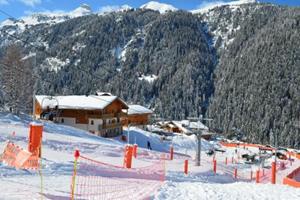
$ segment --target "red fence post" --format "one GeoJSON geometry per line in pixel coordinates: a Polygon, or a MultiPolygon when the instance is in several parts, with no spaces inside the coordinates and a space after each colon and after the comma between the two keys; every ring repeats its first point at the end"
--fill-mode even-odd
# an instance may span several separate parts
{"type": "Polygon", "coordinates": [[[185,160],[184,165],[184,173],[187,174],[188,174],[188,160],[185,160]]]}
{"type": "Polygon", "coordinates": [[[234,178],[237,179],[237,168],[235,168],[234,171],[234,178]]]}
{"type": "Polygon", "coordinates": [[[276,184],[276,162],[272,162],[272,173],[271,182],[272,184],[276,184]]]}
{"type": "Polygon", "coordinates": [[[256,172],[256,183],[259,183],[260,181],[260,176],[259,178],[260,174],[260,170],[258,169],[256,172]]]}
{"type": "Polygon", "coordinates": [[[124,161],[124,167],[127,168],[131,168],[133,152],[133,147],[129,145],[128,144],[125,148],[124,161]]]}
{"type": "Polygon", "coordinates": [[[42,124],[32,123],[30,125],[29,138],[28,147],[28,151],[37,156],[41,157],[41,152],[42,138],[43,126],[42,124]]]}
{"type": "Polygon", "coordinates": [[[137,153],[138,145],[136,144],[134,144],[133,149],[133,155],[136,159],[137,157],[137,153]]]}
{"type": "Polygon", "coordinates": [[[215,159],[213,162],[213,170],[216,175],[217,167],[217,161],[215,159]]]}
{"type": "Polygon", "coordinates": [[[228,164],[228,160],[226,156],[225,161],[226,166],[228,164]]]}
{"type": "Polygon", "coordinates": [[[174,149],[172,145],[170,148],[170,160],[173,160],[174,149]]]}

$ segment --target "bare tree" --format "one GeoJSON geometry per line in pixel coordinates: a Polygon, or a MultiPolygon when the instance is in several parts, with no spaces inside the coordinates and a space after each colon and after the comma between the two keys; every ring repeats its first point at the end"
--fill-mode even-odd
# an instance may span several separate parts
{"type": "Polygon", "coordinates": [[[3,89],[4,96],[4,100],[5,108],[11,112],[15,114],[19,114],[21,112],[29,113],[31,105],[32,98],[33,84],[33,78],[32,74],[33,70],[32,67],[31,60],[23,56],[22,51],[20,47],[16,45],[10,45],[6,50],[6,52],[1,62],[1,81],[3,89]]]}

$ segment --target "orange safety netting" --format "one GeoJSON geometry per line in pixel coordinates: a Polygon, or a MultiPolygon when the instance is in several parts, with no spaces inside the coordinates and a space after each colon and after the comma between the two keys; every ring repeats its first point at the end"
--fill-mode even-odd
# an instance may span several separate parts
{"type": "Polygon", "coordinates": [[[74,171],[72,187],[72,199],[96,199],[98,200],[107,199],[111,200],[116,199],[146,199],[154,195],[155,191],[161,186],[165,179],[165,160],[161,159],[157,162],[147,167],[135,168],[129,169],[94,160],[83,156],[79,156],[74,171]]]}
{"type": "Polygon", "coordinates": [[[2,155],[1,161],[9,166],[14,167],[20,169],[36,169],[40,166],[39,165],[38,157],[27,151],[18,146],[11,142],[8,142],[6,146],[2,155]]]}

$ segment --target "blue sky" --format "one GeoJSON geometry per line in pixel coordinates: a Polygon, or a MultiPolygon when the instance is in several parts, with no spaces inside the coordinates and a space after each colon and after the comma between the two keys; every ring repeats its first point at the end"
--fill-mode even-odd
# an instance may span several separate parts
{"type": "MultiPolygon", "coordinates": [[[[34,12],[53,11],[58,10],[69,11],[74,9],[84,3],[90,5],[93,10],[96,11],[100,10],[103,6],[111,6],[122,5],[126,4],[132,7],[139,7],[145,3],[149,2],[149,0],[0,0],[0,9],[5,12],[16,18],[26,15],[29,13],[34,12]]],[[[181,9],[190,10],[198,8],[204,3],[220,1],[226,2],[229,1],[235,1],[233,0],[155,0],[162,3],[166,3],[171,4],[175,7],[181,9]]],[[[260,2],[269,2],[283,5],[300,6],[300,0],[260,0],[260,2]]],[[[0,22],[8,17],[0,12],[0,22]]]]}

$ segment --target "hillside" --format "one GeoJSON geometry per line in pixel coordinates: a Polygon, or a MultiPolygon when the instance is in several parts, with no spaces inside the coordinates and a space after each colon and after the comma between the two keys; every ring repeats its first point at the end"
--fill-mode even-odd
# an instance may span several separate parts
{"type": "Polygon", "coordinates": [[[242,4],[230,4],[195,12],[179,11],[171,5],[165,5],[164,9],[158,11],[155,3],[145,5],[140,10],[127,7],[116,12],[100,13],[91,13],[86,5],[67,15],[36,15],[14,23],[7,21],[0,26],[0,57],[8,44],[21,38],[26,47],[24,55],[32,55],[36,51],[37,89],[37,94],[91,94],[98,90],[110,92],[121,97],[128,102],[140,103],[154,109],[156,113],[165,118],[181,119],[202,114],[213,118],[213,127],[229,133],[234,129],[244,133],[250,141],[257,141],[274,144],[274,137],[278,135],[280,144],[300,148],[300,139],[298,127],[300,102],[299,89],[299,33],[300,9],[246,1],[242,4]]]}

